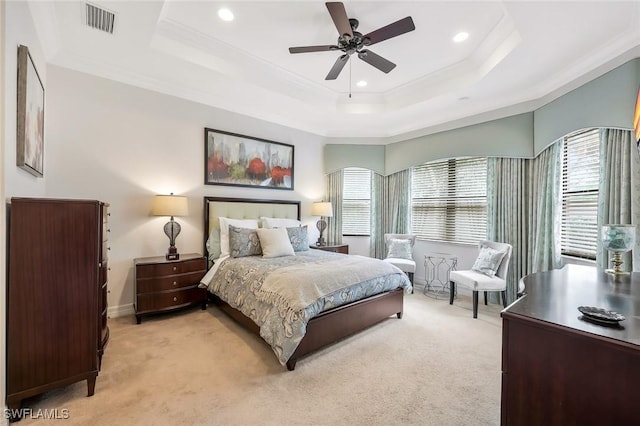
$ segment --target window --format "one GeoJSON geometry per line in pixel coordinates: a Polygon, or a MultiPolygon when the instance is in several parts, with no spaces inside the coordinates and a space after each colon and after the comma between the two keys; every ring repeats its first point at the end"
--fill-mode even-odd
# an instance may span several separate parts
{"type": "Polygon", "coordinates": [[[563,145],[562,194],[561,249],[561,254],[566,255],[594,259],[596,258],[597,240],[597,214],[599,171],[599,129],[591,129],[565,137],[563,145]]]}
{"type": "Polygon", "coordinates": [[[475,243],[486,237],[487,208],[486,189],[487,164],[485,158],[465,158],[432,162],[413,168],[412,173],[412,230],[420,238],[439,241],[475,243]]]}
{"type": "Polygon", "coordinates": [[[342,235],[349,235],[366,236],[370,234],[370,217],[371,195],[371,171],[363,168],[345,168],[343,172],[343,204],[342,219],[343,223],[342,230],[342,235]]]}

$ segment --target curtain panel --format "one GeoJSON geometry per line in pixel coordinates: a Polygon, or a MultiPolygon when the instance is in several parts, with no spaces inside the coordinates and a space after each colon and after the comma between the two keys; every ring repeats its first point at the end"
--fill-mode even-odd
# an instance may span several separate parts
{"type": "MultiPolygon", "coordinates": [[[[605,224],[627,224],[640,225],[640,160],[634,139],[632,131],[616,129],[600,129],[600,176],[598,194],[598,213],[597,222],[599,231],[605,224]]],[[[628,271],[640,271],[640,250],[636,249],[623,255],[623,268],[628,271]]],[[[601,233],[598,233],[596,261],[599,268],[609,268],[609,253],[602,248],[601,233]]],[[[638,230],[636,227],[636,239],[639,243],[638,230]]]]}
{"type": "Polygon", "coordinates": [[[330,244],[342,244],[342,214],[343,192],[343,171],[341,170],[326,175],[326,190],[325,199],[332,203],[334,217],[327,218],[327,230],[326,241],[330,244]]]}
{"type": "MultiPolygon", "coordinates": [[[[559,140],[533,159],[487,158],[487,238],[492,241],[508,243],[514,246],[507,279],[507,300],[509,304],[517,298],[518,285],[520,278],[531,273],[557,268],[561,265],[559,242],[559,227],[561,215],[560,178],[561,179],[562,144],[559,140]]],[[[496,295],[492,294],[493,301],[498,302],[496,295]]]]}
{"type": "Polygon", "coordinates": [[[407,169],[388,176],[382,176],[376,173],[372,173],[372,179],[370,253],[371,257],[382,259],[386,258],[386,249],[384,239],[384,233],[390,233],[405,234],[410,232],[411,190],[411,170],[407,169]]]}

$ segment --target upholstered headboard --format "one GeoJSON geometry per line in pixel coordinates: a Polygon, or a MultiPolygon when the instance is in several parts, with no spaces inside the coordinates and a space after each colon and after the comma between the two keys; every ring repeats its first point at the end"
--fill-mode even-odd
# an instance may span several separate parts
{"type": "Polygon", "coordinates": [[[236,198],[204,197],[204,253],[208,253],[206,243],[212,229],[219,229],[219,217],[225,217],[237,219],[257,219],[261,217],[284,218],[295,219],[300,220],[300,201],[274,200],[248,199],[236,198]]]}

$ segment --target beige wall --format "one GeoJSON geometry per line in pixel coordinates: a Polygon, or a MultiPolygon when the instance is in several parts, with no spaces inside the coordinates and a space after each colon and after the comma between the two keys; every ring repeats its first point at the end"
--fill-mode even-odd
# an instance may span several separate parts
{"type": "MultiPolygon", "coordinates": [[[[4,174],[0,172],[0,376],[1,380],[0,387],[0,407],[5,408],[6,392],[6,285],[6,255],[5,251],[6,245],[6,212],[4,182],[4,174]]],[[[0,94],[4,94],[4,47],[5,35],[4,37],[5,22],[4,15],[5,3],[0,1],[0,94]]],[[[0,96],[0,164],[4,164],[4,100],[5,96],[0,96]]],[[[7,424],[8,422],[2,414],[0,422],[7,424]]]]}
{"type": "MultiPolygon", "coordinates": [[[[153,195],[175,193],[189,198],[189,216],[176,218],[183,230],[175,242],[180,253],[203,252],[203,196],[239,197],[302,200],[302,220],[309,225],[312,242],[317,238],[316,219],[310,216],[311,201],[321,200],[325,192],[322,165],[323,138],[318,136],[192,102],[55,66],[48,66],[46,196],[97,199],[110,203],[109,313],[115,315],[131,313],[134,296],[133,259],[139,257],[164,255],[169,242],[162,229],[168,218],[149,216],[153,195]],[[204,185],[204,131],[206,127],[252,136],[295,145],[294,191],[204,185]]],[[[18,194],[23,188],[10,186],[11,194],[18,194]]]]}

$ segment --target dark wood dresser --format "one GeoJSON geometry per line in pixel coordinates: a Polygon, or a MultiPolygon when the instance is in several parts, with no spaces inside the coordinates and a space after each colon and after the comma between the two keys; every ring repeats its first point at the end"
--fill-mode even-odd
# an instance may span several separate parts
{"type": "Polygon", "coordinates": [[[109,336],[107,321],[107,245],[108,237],[107,205],[101,201],[13,198],[8,207],[9,237],[8,256],[7,323],[7,406],[12,409],[19,409],[24,398],[83,380],[87,380],[88,396],[93,395],[102,355],[109,336]]]}
{"type": "Polygon", "coordinates": [[[203,310],[206,309],[206,303],[207,299],[206,290],[198,287],[200,280],[207,271],[206,258],[199,254],[181,254],[179,260],[166,260],[165,256],[140,258],[134,260],[135,270],[136,296],[136,320],[139,325],[143,316],[170,311],[194,305],[200,304],[203,310]]]}
{"type": "Polygon", "coordinates": [[[327,245],[323,246],[311,245],[310,246],[311,249],[315,249],[345,254],[349,254],[349,248],[348,244],[341,244],[339,245],[327,245]]]}
{"type": "Polygon", "coordinates": [[[562,269],[533,274],[524,278],[527,294],[503,311],[502,393],[501,424],[509,425],[635,424],[640,418],[640,405],[635,400],[635,393],[640,382],[640,272],[618,278],[591,267],[568,265],[562,269]],[[587,321],[577,309],[580,306],[592,306],[618,312],[627,318],[617,326],[604,326],[587,321]]]}

